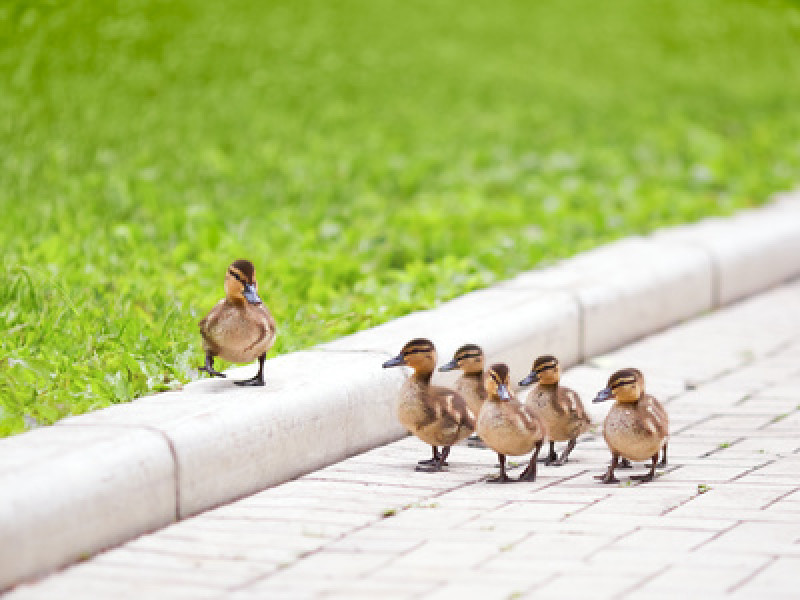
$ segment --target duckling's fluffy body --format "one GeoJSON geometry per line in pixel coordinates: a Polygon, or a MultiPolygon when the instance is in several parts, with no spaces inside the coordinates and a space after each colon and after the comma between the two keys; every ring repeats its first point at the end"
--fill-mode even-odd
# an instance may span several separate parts
{"type": "Polygon", "coordinates": [[[266,354],[273,344],[276,336],[276,323],[270,312],[263,303],[257,292],[258,286],[255,275],[255,268],[249,260],[240,259],[233,262],[228,268],[224,281],[225,295],[199,323],[206,359],[202,370],[215,377],[226,377],[214,368],[214,359],[218,356],[230,362],[239,363],[251,362],[258,357],[259,369],[256,376],[248,380],[233,382],[238,385],[251,386],[264,386],[263,372],[266,354]]]}
{"type": "Polygon", "coordinates": [[[488,401],[484,404],[477,421],[476,430],[486,444],[497,453],[506,455],[519,456],[531,452],[546,436],[546,428],[543,422],[526,406],[512,400],[503,402],[488,401]]]}
{"type": "Polygon", "coordinates": [[[401,390],[397,411],[398,419],[403,426],[420,439],[432,446],[452,446],[470,435],[475,428],[475,417],[462,396],[452,390],[437,386],[432,386],[429,382],[415,374],[406,381],[401,390]]]}
{"type": "Polygon", "coordinates": [[[476,373],[463,373],[459,376],[454,385],[454,390],[464,398],[473,414],[479,415],[487,396],[483,381],[483,372],[476,373]]]}
{"type": "Polygon", "coordinates": [[[604,422],[604,437],[608,446],[612,452],[633,461],[645,461],[659,453],[667,438],[669,425],[667,414],[659,402],[652,396],[645,394],[636,403],[626,403],[616,402],[609,411],[604,422]]]}
{"type": "Polygon", "coordinates": [[[529,393],[525,399],[525,404],[547,424],[550,441],[566,441],[571,440],[586,432],[591,425],[591,421],[577,393],[571,389],[555,384],[546,384],[538,383],[529,393]]]}
{"type": "Polygon", "coordinates": [[[207,316],[200,321],[199,325],[205,351],[233,363],[249,363],[267,352],[274,344],[276,327],[274,319],[264,304],[237,303],[225,297],[213,307],[207,316]]]}
{"type": "Polygon", "coordinates": [[[475,428],[475,416],[462,396],[454,391],[443,387],[431,385],[431,379],[436,364],[437,354],[434,346],[428,339],[416,338],[406,343],[398,355],[382,364],[384,368],[405,366],[413,368],[414,372],[404,383],[400,392],[397,408],[397,414],[399,422],[421,440],[432,446],[432,459],[419,462],[417,470],[438,471],[443,467],[452,445],[470,435],[475,428]],[[438,446],[442,446],[442,452],[438,451],[438,446]]]}

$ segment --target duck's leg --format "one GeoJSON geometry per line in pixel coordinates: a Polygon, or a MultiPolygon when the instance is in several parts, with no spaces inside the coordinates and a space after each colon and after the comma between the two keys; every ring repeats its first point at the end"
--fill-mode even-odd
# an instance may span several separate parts
{"type": "Polygon", "coordinates": [[[250,379],[237,381],[234,381],[235,384],[241,386],[264,386],[265,384],[263,374],[266,352],[259,357],[259,369],[257,375],[250,379]]]}
{"type": "Polygon", "coordinates": [[[576,437],[569,440],[567,445],[558,459],[551,464],[554,466],[561,466],[567,463],[570,454],[576,445],[576,437]]]}
{"type": "Polygon", "coordinates": [[[549,450],[548,454],[541,462],[548,466],[552,464],[557,461],[558,457],[555,451],[555,442],[550,440],[549,446],[549,450]]]}
{"type": "MultiPolygon", "coordinates": [[[[440,457],[439,451],[436,446],[432,446],[432,458],[418,461],[417,465],[424,466],[430,466],[439,463],[440,457]]],[[[416,470],[422,470],[421,468],[416,470]]]]}
{"type": "Polygon", "coordinates": [[[639,481],[643,483],[652,481],[655,477],[655,472],[658,461],[659,454],[658,452],[652,456],[652,462],[650,466],[650,470],[647,474],[641,475],[637,475],[631,476],[631,479],[639,481]]]}
{"type": "Polygon", "coordinates": [[[656,465],[660,468],[664,468],[668,465],[667,454],[667,450],[668,444],[669,443],[665,442],[662,448],[662,456],[661,461],[656,465]]]}
{"type": "Polygon", "coordinates": [[[543,441],[539,441],[536,445],[528,465],[518,479],[521,481],[535,481],[537,468],[537,459],[543,443],[543,441]]]}
{"type": "Polygon", "coordinates": [[[506,483],[512,481],[507,475],[505,467],[506,461],[506,455],[498,453],[498,458],[500,466],[500,475],[488,479],[487,482],[492,483],[506,483]]]}
{"type": "Polygon", "coordinates": [[[214,356],[211,352],[206,352],[205,361],[205,366],[199,367],[199,371],[203,371],[207,372],[210,376],[215,377],[219,377],[224,378],[227,376],[223,373],[219,372],[215,370],[213,364],[214,360],[214,356]]]}
{"type": "Polygon", "coordinates": [[[604,475],[600,476],[595,476],[595,478],[606,484],[614,483],[618,483],[619,481],[614,475],[614,470],[617,468],[619,459],[619,454],[615,453],[612,453],[612,459],[607,471],[604,475]]]}
{"type": "Polygon", "coordinates": [[[633,466],[630,460],[626,458],[623,457],[619,459],[619,461],[618,468],[629,469],[633,468],[633,466]]]}

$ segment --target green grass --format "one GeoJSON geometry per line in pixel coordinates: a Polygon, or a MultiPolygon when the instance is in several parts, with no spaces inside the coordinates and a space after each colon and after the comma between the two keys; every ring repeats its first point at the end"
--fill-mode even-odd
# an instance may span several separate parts
{"type": "Polygon", "coordinates": [[[261,292],[281,325],[276,352],[288,352],[370,326],[621,236],[759,203],[771,193],[797,184],[800,150],[800,4],[788,1],[672,0],[463,2],[458,0],[229,1],[177,0],[5,0],[0,12],[0,436],[171,386],[194,377],[201,358],[196,322],[220,296],[223,270],[233,258],[250,257],[257,265],[261,292]]]}

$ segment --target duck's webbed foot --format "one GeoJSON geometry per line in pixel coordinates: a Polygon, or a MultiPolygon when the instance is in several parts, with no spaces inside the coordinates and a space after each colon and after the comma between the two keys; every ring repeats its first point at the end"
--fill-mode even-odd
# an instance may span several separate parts
{"type": "Polygon", "coordinates": [[[536,446],[528,465],[519,477],[518,481],[535,481],[537,473],[537,462],[538,456],[543,442],[539,442],[536,446]]]}
{"type": "Polygon", "coordinates": [[[199,371],[203,371],[207,372],[210,376],[215,377],[219,377],[224,378],[227,376],[223,373],[219,372],[215,370],[213,365],[214,359],[214,355],[206,352],[205,362],[204,366],[198,367],[199,371]]]}
{"type": "Polygon", "coordinates": [[[434,472],[441,471],[443,466],[448,466],[448,464],[445,460],[449,453],[449,447],[442,447],[442,451],[441,454],[436,446],[432,446],[432,451],[433,455],[432,458],[418,461],[415,470],[421,472],[434,472]]]}
{"type": "Polygon", "coordinates": [[[257,374],[253,377],[246,380],[234,381],[235,384],[241,386],[264,386],[265,383],[263,375],[264,363],[266,354],[259,357],[259,370],[257,374]]]}
{"type": "Polygon", "coordinates": [[[620,458],[617,468],[630,469],[634,467],[629,459],[622,457],[624,458],[620,458]]]}
{"type": "Polygon", "coordinates": [[[547,466],[554,464],[558,460],[558,456],[555,451],[555,443],[552,441],[550,441],[549,446],[549,451],[547,455],[544,459],[540,459],[540,462],[543,462],[547,466]]]}
{"type": "Polygon", "coordinates": [[[615,476],[613,471],[617,468],[619,461],[619,457],[617,454],[613,454],[611,463],[608,468],[605,474],[600,476],[595,476],[595,479],[600,480],[604,484],[620,483],[619,481],[615,476]]]}
{"type": "Polygon", "coordinates": [[[649,472],[643,475],[632,475],[630,479],[638,481],[642,483],[649,482],[653,481],[655,477],[655,472],[657,464],[658,458],[658,452],[652,458],[652,463],[651,463],[649,472]]]}
{"type": "Polygon", "coordinates": [[[506,463],[506,455],[498,453],[498,457],[500,468],[500,474],[494,477],[487,478],[487,483],[506,483],[514,481],[508,477],[505,467],[506,463]]]}
{"type": "Polygon", "coordinates": [[[566,447],[559,458],[555,461],[551,463],[554,466],[562,466],[568,462],[568,458],[572,451],[576,445],[576,439],[570,439],[566,447]]]}

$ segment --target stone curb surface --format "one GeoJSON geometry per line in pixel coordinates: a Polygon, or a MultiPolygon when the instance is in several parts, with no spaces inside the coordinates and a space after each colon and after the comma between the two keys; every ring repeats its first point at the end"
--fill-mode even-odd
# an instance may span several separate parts
{"type": "MultiPolygon", "coordinates": [[[[800,194],[782,196],[768,206],[724,218],[659,231],[650,236],[630,238],[596,249],[547,269],[526,273],[489,289],[471,293],[431,310],[418,312],[310,350],[268,360],[266,388],[238,389],[225,380],[203,380],[188,385],[180,391],[161,394],[63,421],[57,424],[0,441],[0,589],[207,509],[268,487],[401,437],[404,433],[394,419],[393,399],[405,376],[397,370],[382,371],[378,365],[412,337],[425,336],[435,341],[442,360],[467,340],[483,345],[490,359],[508,362],[514,372],[524,372],[537,353],[553,352],[568,366],[691,317],[800,276],[800,194]]],[[[228,371],[233,378],[251,374],[252,366],[228,371]]]]}

